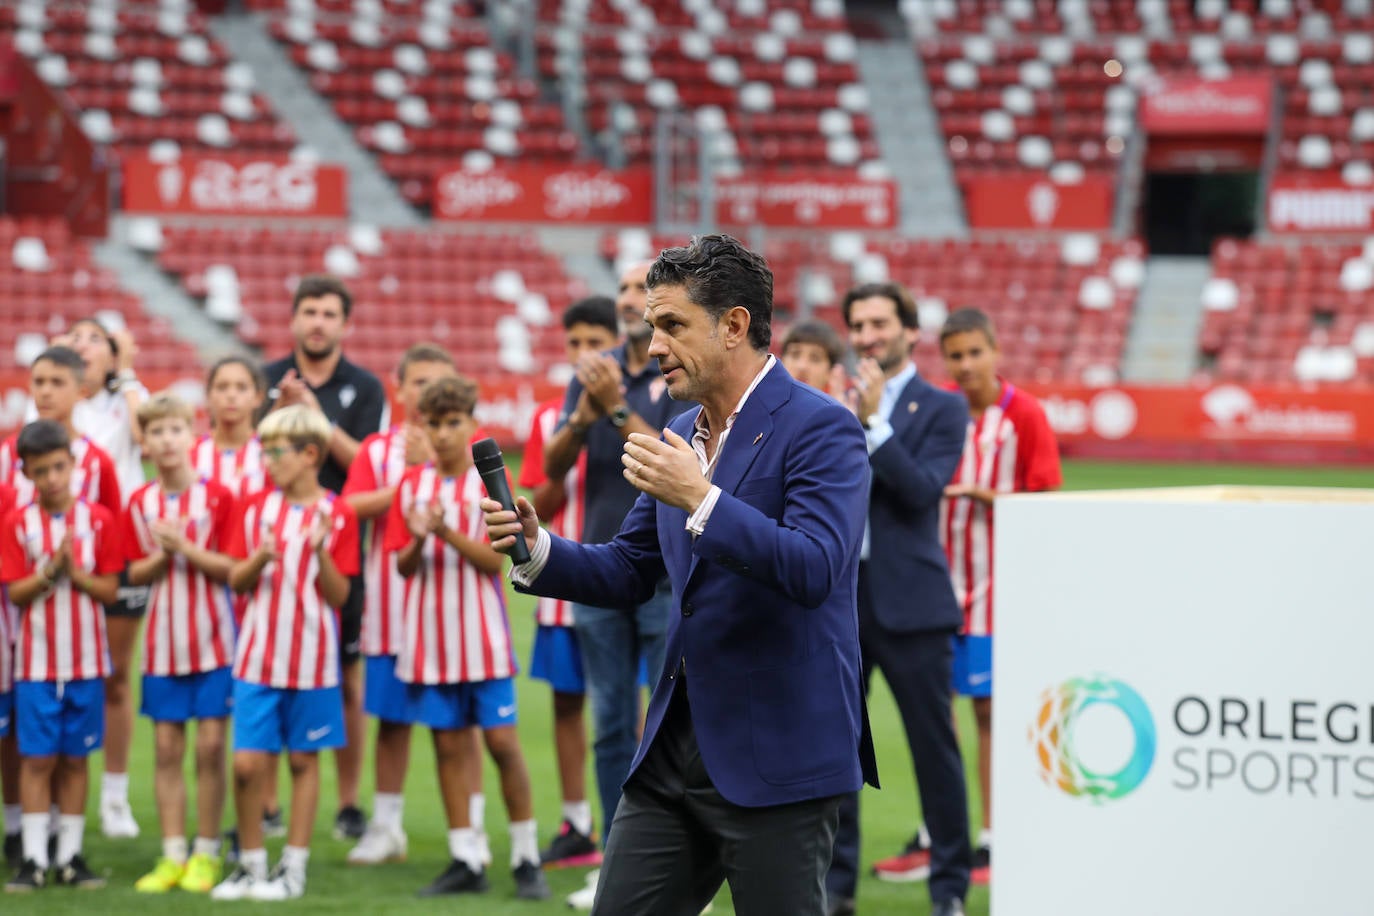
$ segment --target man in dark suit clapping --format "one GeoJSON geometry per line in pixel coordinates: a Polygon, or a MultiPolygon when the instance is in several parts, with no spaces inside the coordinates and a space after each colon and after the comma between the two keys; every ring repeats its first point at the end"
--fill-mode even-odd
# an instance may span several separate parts
{"type": "MultiPolygon", "coordinates": [[[[935,916],[961,916],[969,878],[970,854],[964,773],[951,716],[952,636],[962,624],[938,530],[940,500],[961,456],[968,420],[967,406],[959,394],[938,389],[919,377],[910,355],[919,335],[917,313],[911,295],[897,283],[874,283],[851,289],[843,302],[843,314],[859,364],[847,401],[865,430],[872,474],[868,526],[862,547],[858,588],[858,609],[865,684],[876,665],[889,684],[902,717],[914,763],[922,808],[931,839],[929,887],[935,916]]],[[[833,862],[826,880],[830,916],[854,913],[859,851],[858,794],[843,803],[833,862]]]]}

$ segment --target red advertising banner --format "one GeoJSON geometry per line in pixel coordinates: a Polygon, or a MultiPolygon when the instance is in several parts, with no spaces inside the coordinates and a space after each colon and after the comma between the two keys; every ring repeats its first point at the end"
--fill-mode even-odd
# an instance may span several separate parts
{"type": "Polygon", "coordinates": [[[1368,461],[1374,458],[1374,391],[1366,389],[1307,390],[1292,388],[1254,388],[1224,383],[1209,388],[1117,387],[1096,389],[1077,386],[1030,384],[1025,387],[1041,399],[1051,425],[1068,453],[1149,458],[1185,457],[1190,458],[1226,457],[1264,461],[1368,461]]]}
{"type": "Polygon", "coordinates": [[[348,215],[346,168],[336,165],[296,162],[285,156],[253,156],[184,154],[165,162],[151,160],[146,154],[133,153],[123,159],[123,209],[132,212],[171,214],[231,215],[286,217],[344,217],[348,215]]]}
{"type": "Polygon", "coordinates": [[[1353,232],[1368,233],[1374,229],[1374,187],[1348,186],[1338,173],[1291,173],[1275,175],[1271,182],[1267,203],[1267,226],[1273,232],[1314,233],[1353,232]]]}
{"type": "Polygon", "coordinates": [[[652,221],[652,175],[646,168],[618,172],[592,167],[550,167],[531,165],[518,165],[477,172],[458,170],[440,174],[435,181],[434,216],[443,219],[483,221],[562,221],[645,225],[652,221]]]}
{"type": "Polygon", "coordinates": [[[1023,175],[987,175],[969,178],[963,184],[970,227],[983,229],[1105,230],[1111,226],[1114,191],[1113,181],[1107,176],[1087,175],[1078,183],[1058,184],[1043,176],[1023,175]]]}
{"type": "Polygon", "coordinates": [[[1264,134],[1269,126],[1273,101],[1273,83],[1267,76],[1246,75],[1217,80],[1206,80],[1199,78],[1164,78],[1145,90],[1142,100],[1141,123],[1148,134],[1191,135],[1264,134]]]}
{"type": "Polygon", "coordinates": [[[872,228],[893,228],[898,224],[897,187],[891,180],[871,180],[840,176],[769,175],[757,174],[719,180],[717,187],[717,218],[724,225],[760,224],[777,227],[872,228]]]}

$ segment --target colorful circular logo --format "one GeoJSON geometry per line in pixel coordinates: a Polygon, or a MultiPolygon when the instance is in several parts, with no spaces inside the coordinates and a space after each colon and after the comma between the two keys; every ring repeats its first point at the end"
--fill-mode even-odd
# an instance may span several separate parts
{"type": "Polygon", "coordinates": [[[1148,706],[1136,691],[1121,681],[1098,675],[1086,678],[1073,678],[1042,692],[1036,717],[1029,734],[1043,780],[1072,796],[1085,796],[1097,802],[1124,797],[1139,786],[1151,769],[1156,749],[1156,731],[1148,706]],[[1123,715],[1132,735],[1130,753],[1110,754],[1115,759],[1124,759],[1126,763],[1115,769],[1098,769],[1083,760],[1082,745],[1096,737],[1085,730],[1102,728],[1100,716],[1083,714],[1103,705],[1123,715]]]}

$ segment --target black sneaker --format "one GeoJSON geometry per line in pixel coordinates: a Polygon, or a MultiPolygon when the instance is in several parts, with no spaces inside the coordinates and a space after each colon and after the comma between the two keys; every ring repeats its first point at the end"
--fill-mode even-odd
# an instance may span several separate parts
{"type": "Polygon", "coordinates": [[[344,840],[349,839],[356,840],[361,838],[366,830],[367,824],[367,817],[357,806],[346,806],[339,811],[334,824],[333,835],[336,840],[344,840]]]}
{"type": "Polygon", "coordinates": [[[540,854],[543,867],[551,869],[600,865],[602,857],[594,837],[580,832],[565,818],[558,834],[540,854]]]}
{"type": "Polygon", "coordinates": [[[279,838],[285,836],[287,831],[282,811],[279,807],[276,811],[264,811],[262,828],[265,838],[279,838]]]}
{"type": "Polygon", "coordinates": [[[526,860],[516,867],[513,872],[516,888],[516,895],[518,899],[539,900],[550,898],[551,893],[539,865],[526,860]]]}
{"type": "Polygon", "coordinates": [[[98,875],[88,867],[80,854],[74,856],[67,864],[57,866],[54,872],[54,881],[55,885],[86,889],[96,889],[105,887],[107,882],[103,876],[98,875]]]}
{"type": "Polygon", "coordinates": [[[5,886],[5,892],[10,893],[24,893],[39,890],[45,887],[47,883],[47,876],[45,870],[41,868],[32,860],[24,860],[17,869],[5,886]]]}
{"type": "Polygon", "coordinates": [[[465,863],[454,859],[448,868],[429,885],[418,892],[417,896],[428,897],[452,894],[487,892],[489,886],[484,869],[475,872],[465,863]]]}
{"type": "Polygon", "coordinates": [[[5,835],[3,849],[6,866],[9,871],[17,871],[23,861],[22,852],[22,838],[20,834],[5,835]]]}

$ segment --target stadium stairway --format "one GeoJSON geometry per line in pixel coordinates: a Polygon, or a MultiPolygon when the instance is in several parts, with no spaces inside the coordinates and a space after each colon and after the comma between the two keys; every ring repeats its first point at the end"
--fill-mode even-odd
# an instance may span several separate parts
{"type": "Polygon", "coordinates": [[[858,68],[870,98],[870,116],[882,156],[899,188],[902,232],[921,237],[967,237],[967,227],[940,125],[930,95],[929,85],[917,55],[913,53],[909,41],[862,40],[857,58],[858,68]]]}
{"type": "Polygon", "coordinates": [[[1121,373],[1125,382],[1175,384],[1186,383],[1196,368],[1197,343],[1203,320],[1202,293],[1211,272],[1210,261],[1204,257],[1170,256],[1152,256],[1147,261],[1146,272],[1123,355],[1121,373]]]}
{"type": "Polygon", "coordinates": [[[350,129],[335,115],[328,102],[309,85],[304,73],[293,64],[279,43],[272,38],[260,17],[247,13],[232,13],[212,19],[210,28],[213,34],[237,59],[251,65],[261,92],[271,99],[280,117],[289,123],[303,142],[321,156],[346,167],[349,174],[350,213],[366,215],[371,224],[387,227],[413,227],[421,225],[421,218],[406,202],[372,157],[359,145],[350,129]]]}
{"type": "MultiPolygon", "coordinates": [[[[593,294],[615,297],[617,292],[618,277],[600,251],[597,236],[582,227],[542,226],[537,231],[542,247],[546,250],[559,256],[568,275],[582,280],[593,294]]],[[[556,311],[571,303],[553,303],[556,311]]]]}
{"type": "Polygon", "coordinates": [[[213,359],[232,351],[243,351],[232,332],[217,324],[189,294],[183,285],[160,269],[154,259],[141,256],[131,240],[131,229],[138,219],[120,214],[111,214],[109,236],[93,247],[94,260],[116,273],[122,286],[139,297],[147,314],[165,320],[179,338],[196,347],[202,359],[213,359]]]}

